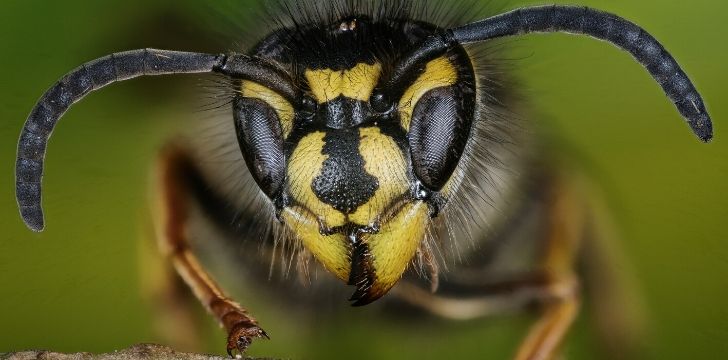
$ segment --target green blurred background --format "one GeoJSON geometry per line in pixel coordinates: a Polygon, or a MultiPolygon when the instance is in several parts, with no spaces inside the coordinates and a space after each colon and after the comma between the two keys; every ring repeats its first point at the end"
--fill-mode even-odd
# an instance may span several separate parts
{"type": "MultiPolygon", "coordinates": [[[[30,109],[43,91],[65,72],[88,60],[116,51],[145,47],[218,52],[233,48],[233,43],[211,41],[205,23],[213,25],[206,2],[186,0],[61,1],[4,0],[0,6],[0,333],[0,351],[40,348],[68,351],[109,351],[140,342],[162,341],[152,329],[153,311],[140,288],[144,278],[140,240],[149,230],[147,198],[149,171],[157,147],[197,115],[194,102],[198,82],[193,78],[144,79],[110,87],[90,97],[65,116],[50,145],[44,186],[47,230],[39,235],[25,229],[15,207],[13,179],[17,136],[30,109]]],[[[727,79],[728,3],[713,1],[592,1],[577,2],[615,12],[642,25],[665,44],[687,71],[703,95],[715,122],[716,139],[708,145],[698,142],[649,76],[628,56],[599,41],[562,35],[531,36],[512,43],[518,55],[517,72],[537,110],[548,115],[536,123],[537,130],[557,140],[558,146],[570,149],[604,190],[622,236],[620,242],[641,291],[650,327],[646,353],[653,359],[717,358],[728,355],[728,225],[728,193],[723,185],[728,177],[728,134],[724,133],[728,107],[723,101],[727,79]]],[[[253,308],[275,340],[255,343],[250,354],[300,358],[383,358],[388,356],[434,358],[443,353],[459,359],[483,354],[500,360],[511,354],[532,317],[519,315],[457,324],[435,322],[434,326],[412,326],[387,322],[370,322],[367,309],[346,310],[342,299],[343,320],[333,326],[310,329],[272,309],[253,308]]],[[[583,318],[571,333],[566,349],[569,358],[593,359],[594,341],[583,318]]],[[[207,319],[203,351],[222,353],[224,335],[207,319]]],[[[505,8],[535,3],[515,1],[505,8]]]]}

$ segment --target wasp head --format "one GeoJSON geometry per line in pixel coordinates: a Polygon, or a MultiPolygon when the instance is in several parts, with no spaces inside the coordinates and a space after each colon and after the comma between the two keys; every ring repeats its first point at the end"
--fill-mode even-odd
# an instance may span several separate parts
{"type": "Polygon", "coordinates": [[[249,80],[242,81],[234,105],[239,140],[248,165],[261,188],[276,204],[280,219],[326,269],[357,289],[351,300],[360,306],[381,297],[400,279],[424,238],[432,216],[436,216],[453,187],[447,185],[458,163],[470,134],[475,103],[474,76],[470,60],[463,47],[457,47],[400,76],[408,79],[391,85],[398,64],[417,54],[418,42],[436,31],[436,27],[404,21],[373,22],[364,17],[349,17],[330,25],[273,34],[258,46],[256,55],[287,68],[300,94],[295,98],[287,98],[273,89],[249,80]]]}

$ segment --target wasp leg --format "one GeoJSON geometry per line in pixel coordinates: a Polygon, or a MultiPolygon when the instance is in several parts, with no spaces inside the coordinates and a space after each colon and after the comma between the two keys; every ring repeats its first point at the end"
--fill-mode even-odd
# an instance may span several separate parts
{"type": "Polygon", "coordinates": [[[515,357],[516,360],[545,360],[555,358],[558,354],[560,346],[567,332],[578,314],[580,302],[577,282],[565,280],[560,283],[555,283],[545,291],[552,296],[544,308],[540,319],[531,329],[527,337],[521,344],[515,357]]]}
{"type": "Polygon", "coordinates": [[[459,294],[451,295],[439,294],[407,280],[403,280],[391,291],[398,299],[427,311],[432,314],[445,318],[455,320],[469,320],[519,311],[546,295],[544,289],[545,280],[542,273],[531,273],[529,274],[521,274],[482,285],[475,294],[464,296],[459,294]]]}
{"type": "Polygon", "coordinates": [[[255,338],[268,337],[265,331],[259,327],[257,321],[240,305],[226,296],[222,290],[204,269],[190,248],[187,237],[187,226],[191,201],[197,191],[193,187],[201,187],[202,177],[190,156],[183,148],[177,145],[171,145],[163,150],[159,166],[158,184],[162,217],[158,223],[158,241],[162,253],[170,259],[176,271],[202,304],[217,320],[228,333],[227,352],[231,357],[235,349],[242,354],[255,338]]]}
{"type": "MultiPolygon", "coordinates": [[[[202,347],[201,325],[203,319],[200,313],[196,312],[199,305],[196,299],[191,295],[188,287],[171,266],[167,265],[153,240],[154,228],[145,229],[139,241],[140,256],[139,267],[139,278],[142,294],[147,299],[154,317],[153,330],[160,342],[182,352],[195,352],[202,347]]],[[[149,228],[154,224],[148,222],[149,228]]]]}
{"type": "Polygon", "coordinates": [[[518,349],[515,360],[543,360],[556,358],[560,346],[567,332],[578,314],[580,305],[580,290],[579,279],[575,270],[580,244],[584,236],[586,217],[585,204],[578,199],[577,190],[578,186],[561,178],[553,182],[547,199],[548,222],[545,235],[541,268],[545,275],[547,284],[544,290],[547,296],[541,298],[543,307],[541,316],[537,323],[533,325],[528,335],[518,349]]]}

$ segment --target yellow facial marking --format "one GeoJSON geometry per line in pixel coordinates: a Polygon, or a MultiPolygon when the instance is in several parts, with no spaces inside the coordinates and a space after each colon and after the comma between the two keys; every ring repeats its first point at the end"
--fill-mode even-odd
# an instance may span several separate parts
{"type": "Polygon", "coordinates": [[[381,133],[380,129],[376,127],[360,128],[360,140],[359,151],[365,162],[365,168],[366,172],[377,178],[379,186],[374,195],[368,202],[359,206],[355,212],[349,215],[349,220],[354,223],[365,226],[369,225],[381,215],[394,200],[407,192],[409,188],[409,181],[407,177],[407,166],[403,153],[392,138],[381,133]]]}
{"type": "Polygon", "coordinates": [[[423,95],[429,91],[439,87],[451,86],[456,83],[458,78],[456,69],[452,63],[445,57],[441,57],[431,61],[426,65],[426,69],[417,79],[405,92],[399,102],[399,110],[402,126],[407,132],[409,129],[413,110],[417,103],[423,95]]]}
{"type": "Polygon", "coordinates": [[[378,63],[371,65],[364,63],[360,63],[349,70],[335,71],[330,69],[314,70],[305,70],[305,77],[314,96],[319,103],[325,103],[341,95],[354,99],[364,101],[368,101],[374,88],[378,82],[381,72],[381,65],[378,63]]]}
{"type": "Polygon", "coordinates": [[[379,226],[379,232],[363,235],[362,239],[369,247],[377,279],[373,287],[374,291],[385,293],[400,278],[423,238],[428,219],[428,206],[419,202],[403,204],[400,200],[410,190],[407,175],[407,163],[404,155],[393,139],[376,127],[359,128],[360,141],[359,151],[365,163],[364,170],[378,179],[378,188],[370,200],[359,206],[355,212],[347,216],[319,199],[312,189],[314,178],[320,174],[324,162],[329,156],[323,153],[325,132],[314,132],[302,138],[291,155],[288,167],[289,191],[296,204],[284,209],[282,215],[284,223],[323,266],[344,281],[348,281],[351,268],[350,239],[342,233],[321,235],[321,225],[331,228],[353,223],[365,226],[372,225],[376,222],[379,226]],[[397,206],[396,213],[392,213],[392,206],[397,206]]]}
{"type": "Polygon", "coordinates": [[[381,295],[385,293],[399,280],[414,256],[417,249],[424,238],[429,218],[427,205],[421,202],[407,203],[394,217],[383,223],[379,233],[369,235],[364,240],[368,245],[371,254],[376,276],[376,281],[371,290],[373,295],[381,295]]]}
{"type": "Polygon", "coordinates": [[[322,235],[320,231],[322,221],[325,226],[330,227],[342,226],[345,222],[345,215],[328,204],[321,202],[313,191],[311,185],[315,177],[320,174],[323,163],[329,156],[321,153],[324,143],[324,132],[314,132],[301,139],[290,159],[288,169],[289,187],[292,198],[304,207],[295,206],[286,208],[281,215],[285,224],[324,267],[342,280],[347,281],[350,269],[350,258],[347,238],[341,234],[322,235]]]}
{"type": "Polygon", "coordinates": [[[347,281],[349,277],[350,267],[351,267],[349,250],[347,246],[348,239],[342,234],[334,234],[326,236],[320,234],[318,220],[311,215],[307,210],[302,209],[295,207],[285,209],[282,213],[283,220],[290,230],[295,233],[298,239],[302,241],[304,245],[325,268],[343,281],[347,281]]]}
{"type": "Polygon", "coordinates": [[[284,138],[287,138],[291,131],[293,126],[294,114],[294,110],[291,104],[282,96],[276,92],[258,83],[246,80],[241,83],[241,94],[243,97],[259,99],[263,101],[274,109],[278,116],[281,126],[284,138]]]}
{"type": "Polygon", "coordinates": [[[317,197],[312,188],[313,179],[320,174],[325,160],[328,159],[328,155],[322,154],[322,150],[325,144],[324,140],[325,133],[321,132],[314,132],[302,138],[293,152],[289,161],[287,172],[290,190],[290,195],[298,202],[325,221],[325,225],[329,227],[334,227],[344,225],[345,221],[345,215],[332,207],[332,206],[323,202],[317,197]]]}

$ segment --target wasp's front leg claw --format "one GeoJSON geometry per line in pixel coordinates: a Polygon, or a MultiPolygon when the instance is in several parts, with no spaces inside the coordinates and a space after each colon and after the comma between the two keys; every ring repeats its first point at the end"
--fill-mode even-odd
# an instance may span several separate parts
{"type": "Polygon", "coordinates": [[[263,337],[267,339],[270,339],[266,332],[256,325],[252,325],[248,323],[241,323],[231,329],[228,335],[227,346],[227,352],[230,357],[234,359],[233,351],[237,350],[238,355],[242,355],[255,338],[259,338],[263,337]]]}

